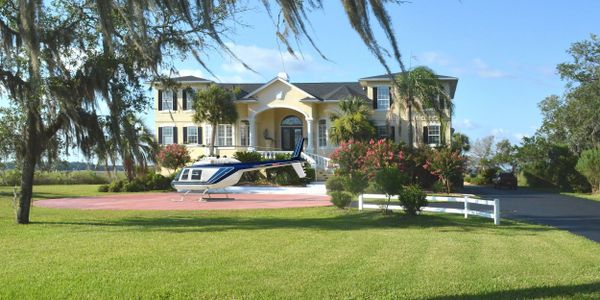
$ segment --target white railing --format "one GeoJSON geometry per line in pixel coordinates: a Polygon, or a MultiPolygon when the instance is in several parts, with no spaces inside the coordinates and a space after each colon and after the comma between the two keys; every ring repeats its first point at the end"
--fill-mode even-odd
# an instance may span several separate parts
{"type": "MultiPolygon", "coordinates": [[[[311,166],[313,168],[318,169],[322,169],[327,170],[329,165],[330,159],[326,157],[318,155],[311,153],[302,152],[301,157],[307,161],[311,166]]],[[[257,152],[265,159],[275,159],[278,154],[292,154],[292,151],[270,150],[262,150],[257,152]]]]}
{"type": "MultiPolygon", "coordinates": [[[[434,196],[427,196],[427,200],[430,202],[460,202],[464,203],[464,209],[452,208],[432,207],[426,206],[421,208],[422,211],[451,213],[460,214],[464,214],[464,218],[468,218],[468,215],[473,215],[493,219],[495,225],[500,225],[500,203],[499,199],[489,200],[478,199],[472,198],[472,195],[465,195],[462,197],[434,196]],[[493,206],[493,212],[470,209],[469,204],[475,204],[493,206]]],[[[364,203],[364,199],[370,199],[387,200],[387,196],[380,194],[363,194],[359,196],[358,210],[369,209],[385,209],[387,204],[380,204],[364,203]]],[[[394,210],[403,210],[404,208],[399,205],[389,205],[386,209],[394,210]]],[[[398,196],[392,196],[391,200],[398,200],[398,196]]]]}
{"type": "Polygon", "coordinates": [[[329,169],[331,159],[327,157],[319,155],[312,153],[307,153],[303,152],[306,156],[312,159],[315,163],[315,167],[320,169],[327,170],[329,169]]]}

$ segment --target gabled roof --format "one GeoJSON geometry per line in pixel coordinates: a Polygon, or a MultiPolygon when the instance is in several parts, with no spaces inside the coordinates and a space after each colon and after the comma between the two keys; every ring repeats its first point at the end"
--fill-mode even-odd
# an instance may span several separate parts
{"type": "MultiPolygon", "coordinates": [[[[359,81],[380,81],[389,80],[390,78],[388,74],[383,74],[381,75],[372,76],[361,78],[360,77],[359,81]]],[[[449,76],[441,75],[437,75],[438,79],[441,80],[458,80],[458,78],[449,76]]],[[[392,76],[395,77],[404,73],[400,72],[395,72],[397,73],[392,73],[392,76]]]]}
{"type": "MultiPolygon", "coordinates": [[[[458,78],[450,76],[441,75],[437,75],[437,76],[440,81],[444,81],[449,83],[450,85],[450,96],[453,100],[457,86],[458,78]]],[[[387,74],[381,74],[383,75],[378,75],[374,76],[366,77],[359,79],[360,82],[369,81],[389,81],[390,79],[389,75],[387,74]]],[[[397,72],[395,73],[391,73],[392,77],[396,77],[403,74],[402,72],[397,72]]]]}
{"type": "Polygon", "coordinates": [[[314,96],[305,90],[293,84],[292,84],[285,80],[279,77],[275,77],[275,78],[251,92],[247,95],[243,97],[246,98],[254,95],[260,91],[271,85],[276,82],[279,82],[289,86],[292,87],[299,89],[306,94],[307,97],[312,97],[314,96]]]}
{"type": "Polygon", "coordinates": [[[366,93],[363,89],[358,82],[326,82],[322,83],[293,83],[298,87],[310,93],[315,96],[318,100],[340,100],[348,97],[355,96],[362,98],[367,99],[366,93]]]}
{"type": "Polygon", "coordinates": [[[210,80],[194,76],[182,76],[180,77],[174,77],[170,79],[172,79],[179,82],[193,83],[194,82],[213,82],[210,80]]]}

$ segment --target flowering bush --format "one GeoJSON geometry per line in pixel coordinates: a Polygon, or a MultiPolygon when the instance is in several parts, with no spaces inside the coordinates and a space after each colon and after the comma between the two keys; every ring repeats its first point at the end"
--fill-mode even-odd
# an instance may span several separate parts
{"type": "Polygon", "coordinates": [[[186,165],[191,159],[189,152],[184,145],[174,144],[170,144],[161,149],[157,156],[157,160],[161,166],[171,170],[175,170],[186,165]]]}
{"type": "Polygon", "coordinates": [[[331,158],[333,162],[339,166],[338,173],[341,175],[346,175],[360,173],[367,175],[370,179],[374,178],[376,171],[382,168],[391,167],[398,168],[403,171],[405,170],[405,156],[404,152],[399,146],[388,140],[382,139],[378,141],[372,140],[368,143],[357,141],[342,142],[338,148],[332,153],[331,158]]]}
{"type": "Polygon", "coordinates": [[[444,184],[446,188],[446,192],[450,194],[450,178],[457,176],[460,176],[463,171],[465,161],[464,157],[460,155],[460,151],[453,151],[447,148],[442,148],[432,153],[429,160],[425,162],[424,168],[429,170],[433,174],[439,177],[439,178],[444,184]]]}
{"type": "Polygon", "coordinates": [[[351,140],[347,142],[341,142],[338,148],[334,150],[330,157],[331,157],[332,162],[338,165],[338,175],[345,175],[356,172],[360,171],[362,167],[362,163],[367,149],[366,145],[363,142],[351,140]]]}

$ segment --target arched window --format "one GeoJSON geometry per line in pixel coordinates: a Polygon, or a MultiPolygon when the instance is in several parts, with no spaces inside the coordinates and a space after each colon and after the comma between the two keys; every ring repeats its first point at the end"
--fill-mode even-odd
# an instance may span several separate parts
{"type": "Polygon", "coordinates": [[[283,119],[281,123],[281,126],[301,126],[303,125],[301,120],[298,117],[294,116],[288,116],[283,119]]]}

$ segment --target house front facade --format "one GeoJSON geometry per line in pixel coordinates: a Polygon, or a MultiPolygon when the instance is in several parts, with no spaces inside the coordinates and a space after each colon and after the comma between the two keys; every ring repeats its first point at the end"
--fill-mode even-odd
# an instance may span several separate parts
{"type": "MultiPolygon", "coordinates": [[[[387,138],[408,143],[408,113],[395,102],[391,81],[387,74],[363,78],[353,82],[331,82],[301,83],[291,82],[285,73],[280,73],[277,77],[267,83],[218,83],[192,76],[173,78],[180,86],[176,89],[167,89],[157,85],[153,89],[155,101],[155,130],[159,144],[186,144],[193,160],[207,154],[212,131],[216,129],[215,154],[222,156],[231,156],[237,151],[292,151],[298,137],[307,138],[305,153],[319,157],[327,157],[336,146],[329,143],[328,132],[331,124],[330,116],[338,110],[338,102],[349,97],[358,97],[367,101],[372,108],[371,117],[379,138],[387,138]],[[240,118],[233,124],[221,124],[214,128],[208,124],[197,124],[193,122],[192,98],[193,92],[208,87],[211,83],[239,91],[235,103],[240,118]]],[[[427,144],[434,146],[450,140],[451,132],[451,120],[447,120],[445,127],[431,114],[425,114],[414,117],[415,145],[427,144]]],[[[438,76],[449,96],[453,100],[458,80],[456,77],[438,76]]]]}

